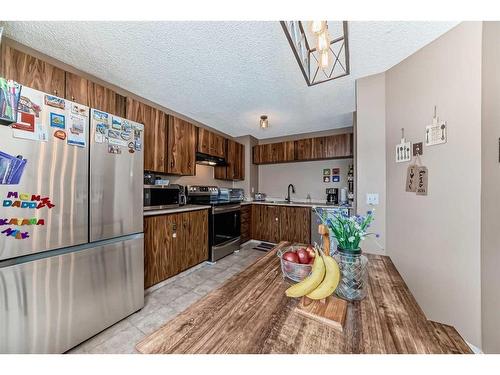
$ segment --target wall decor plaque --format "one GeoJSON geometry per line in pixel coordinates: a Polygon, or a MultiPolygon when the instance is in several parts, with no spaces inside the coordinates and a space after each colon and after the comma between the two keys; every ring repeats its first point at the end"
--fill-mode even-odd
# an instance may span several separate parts
{"type": "Polygon", "coordinates": [[[428,193],[428,171],[427,167],[423,166],[419,166],[417,169],[417,181],[416,194],[426,196],[428,193]]]}
{"type": "Polygon", "coordinates": [[[417,172],[418,166],[414,164],[410,164],[407,169],[406,184],[406,192],[416,192],[417,184],[417,172]]]}

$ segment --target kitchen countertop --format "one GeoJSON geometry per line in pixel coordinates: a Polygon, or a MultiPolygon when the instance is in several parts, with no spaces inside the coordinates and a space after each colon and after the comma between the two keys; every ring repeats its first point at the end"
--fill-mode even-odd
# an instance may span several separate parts
{"type": "Polygon", "coordinates": [[[167,209],[153,210],[144,211],[144,216],[151,216],[156,215],[169,214],[185,212],[200,210],[212,208],[208,205],[186,205],[184,206],[179,206],[181,207],[167,209]]]}
{"type": "Polygon", "coordinates": [[[278,201],[245,201],[240,204],[245,205],[253,204],[266,205],[291,206],[292,207],[310,207],[339,208],[343,208],[352,209],[352,206],[327,205],[325,202],[297,202],[292,201],[291,203],[286,203],[278,201]]]}
{"type": "Polygon", "coordinates": [[[268,254],[240,273],[234,276],[218,289],[213,291],[155,332],[138,343],[136,347],[139,352],[147,354],[158,353],[372,353],[471,353],[470,349],[454,328],[443,324],[428,321],[388,256],[368,255],[369,261],[368,295],[363,301],[349,302],[344,330],[340,332],[326,325],[296,313],[294,309],[299,300],[286,297],[284,292],[290,284],[282,279],[279,259],[276,255],[278,248],[288,244],[283,242],[268,254]]]}

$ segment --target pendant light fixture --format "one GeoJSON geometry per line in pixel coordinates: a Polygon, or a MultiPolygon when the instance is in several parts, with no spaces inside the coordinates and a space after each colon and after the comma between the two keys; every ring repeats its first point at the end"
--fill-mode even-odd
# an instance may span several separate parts
{"type": "Polygon", "coordinates": [[[330,50],[324,50],[320,52],[320,59],[319,64],[322,69],[324,69],[328,68],[329,64],[330,64],[329,51],[330,50]]]}
{"type": "Polygon", "coordinates": [[[327,28],[325,28],[322,32],[317,35],[317,49],[318,53],[322,53],[321,52],[329,49],[330,47],[330,39],[327,28]]]}
{"type": "Polygon", "coordinates": [[[311,31],[312,33],[317,35],[324,31],[326,28],[326,21],[311,21],[311,31]]]}
{"type": "Polygon", "coordinates": [[[348,25],[347,21],[334,21],[280,21],[281,25],[302,73],[308,86],[311,86],[343,77],[350,74],[349,42],[348,33],[348,25]]]}
{"type": "Polygon", "coordinates": [[[260,128],[263,129],[267,129],[269,127],[268,116],[266,115],[262,115],[260,118],[260,128]]]}

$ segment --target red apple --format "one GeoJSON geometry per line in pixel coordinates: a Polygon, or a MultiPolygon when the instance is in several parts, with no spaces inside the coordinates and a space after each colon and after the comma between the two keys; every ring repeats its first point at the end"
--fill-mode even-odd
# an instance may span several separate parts
{"type": "Polygon", "coordinates": [[[299,257],[297,253],[290,251],[288,251],[284,253],[282,257],[286,260],[290,262],[297,263],[299,263],[299,257]]]}
{"type": "Polygon", "coordinates": [[[309,258],[310,258],[307,251],[305,251],[307,250],[302,248],[302,249],[297,250],[297,254],[299,262],[302,264],[308,264],[309,262],[309,258]]]}
{"type": "Polygon", "coordinates": [[[306,249],[307,252],[310,258],[314,258],[315,256],[316,255],[314,250],[312,246],[310,244],[306,249]]]}

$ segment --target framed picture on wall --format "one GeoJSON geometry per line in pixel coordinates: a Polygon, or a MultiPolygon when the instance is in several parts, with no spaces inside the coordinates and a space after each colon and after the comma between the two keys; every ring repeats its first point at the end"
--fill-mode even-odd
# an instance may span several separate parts
{"type": "Polygon", "coordinates": [[[330,176],[323,176],[323,182],[325,183],[329,183],[330,181],[330,176]]]}
{"type": "Polygon", "coordinates": [[[340,168],[332,168],[332,175],[339,175],[340,173],[340,168]]]}
{"type": "Polygon", "coordinates": [[[332,182],[340,182],[340,176],[338,175],[334,175],[336,176],[332,176],[332,182]]]}
{"type": "Polygon", "coordinates": [[[330,176],[330,169],[328,168],[324,169],[323,170],[323,176],[330,176]]]}

